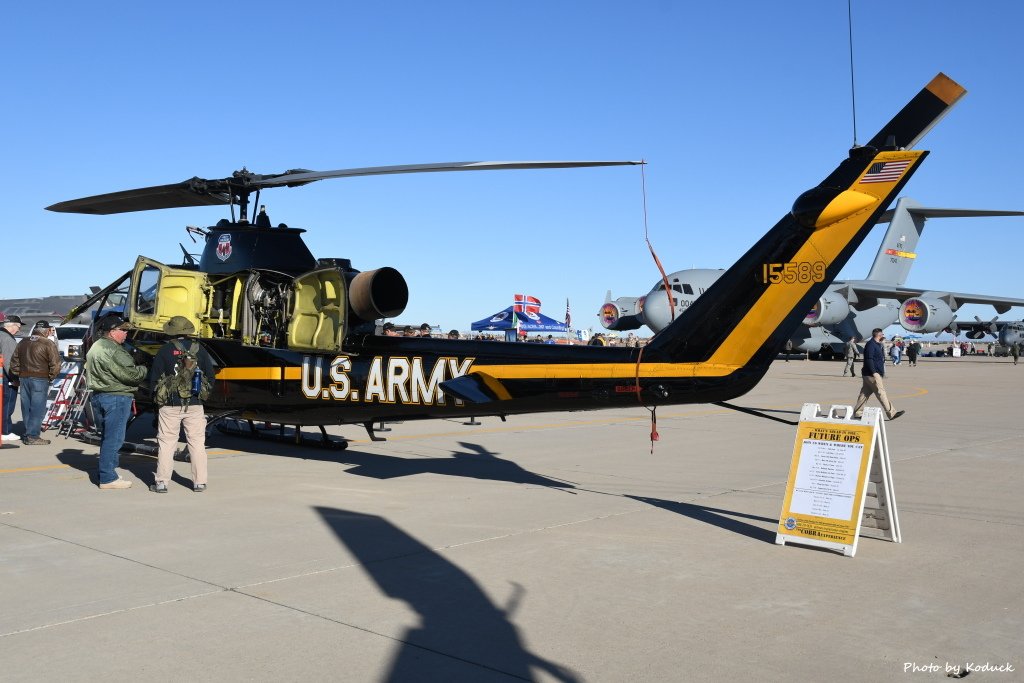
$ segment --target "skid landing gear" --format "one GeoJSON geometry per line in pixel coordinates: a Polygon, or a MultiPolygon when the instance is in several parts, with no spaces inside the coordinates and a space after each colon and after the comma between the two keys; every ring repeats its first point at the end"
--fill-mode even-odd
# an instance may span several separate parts
{"type": "Polygon", "coordinates": [[[320,432],[320,438],[304,434],[299,426],[287,426],[283,424],[268,423],[264,422],[258,424],[251,420],[228,418],[219,422],[216,427],[220,433],[231,436],[298,445],[302,446],[341,450],[347,449],[349,441],[343,438],[329,436],[323,425],[318,425],[320,432]]]}

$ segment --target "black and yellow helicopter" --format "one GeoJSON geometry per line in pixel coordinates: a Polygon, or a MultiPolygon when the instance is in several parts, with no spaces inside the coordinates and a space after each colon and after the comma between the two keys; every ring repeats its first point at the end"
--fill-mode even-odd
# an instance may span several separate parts
{"type": "MultiPolygon", "coordinates": [[[[132,270],[79,307],[120,311],[134,325],[133,344],[152,353],[163,339],[162,325],[177,314],[190,319],[218,367],[207,413],[299,426],[362,424],[375,439],[373,424],[382,421],[496,415],[695,403],[720,403],[744,394],[759,382],[776,355],[928,153],[911,149],[966,91],[940,73],[864,146],[856,146],[820,184],[799,196],[790,211],[678,318],[641,348],[548,345],[384,336],[375,333],[378,321],[401,314],[410,295],[404,277],[390,266],[360,273],[344,258],[315,258],[302,240],[303,229],[272,225],[262,210],[251,223],[246,216],[251,194],[270,187],[293,187],[328,178],[400,173],[614,165],[639,162],[474,162],[384,167],[321,172],[294,170],[275,175],[259,175],[243,170],[219,181],[200,179],[67,201],[48,207],[52,211],[105,214],[178,207],[230,205],[233,217],[207,229],[202,257],[174,268],[140,256],[132,270]]],[[[142,390],[136,400],[144,407],[149,397],[142,390]]]]}

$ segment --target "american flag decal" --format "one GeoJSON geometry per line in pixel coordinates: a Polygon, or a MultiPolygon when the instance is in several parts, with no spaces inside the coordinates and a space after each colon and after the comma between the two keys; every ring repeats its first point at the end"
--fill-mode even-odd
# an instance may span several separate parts
{"type": "Polygon", "coordinates": [[[873,163],[861,180],[861,183],[871,183],[892,182],[898,180],[912,162],[912,160],[904,160],[900,161],[880,162],[873,163]]]}

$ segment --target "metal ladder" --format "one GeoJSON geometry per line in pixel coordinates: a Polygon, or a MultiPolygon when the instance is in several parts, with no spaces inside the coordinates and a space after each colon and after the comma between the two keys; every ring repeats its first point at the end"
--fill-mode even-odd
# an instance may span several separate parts
{"type": "Polygon", "coordinates": [[[92,392],[82,380],[85,374],[84,368],[77,374],[71,389],[72,395],[67,409],[57,426],[57,434],[66,438],[74,436],[76,429],[80,423],[86,406],[91,397],[92,392]]]}

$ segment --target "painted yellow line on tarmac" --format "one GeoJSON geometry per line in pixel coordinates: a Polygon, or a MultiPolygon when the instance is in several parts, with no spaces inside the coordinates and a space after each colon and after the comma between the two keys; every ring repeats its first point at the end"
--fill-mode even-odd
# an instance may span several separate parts
{"type": "Polygon", "coordinates": [[[70,465],[64,464],[57,464],[55,465],[39,466],[22,468],[4,469],[0,470],[0,474],[19,473],[24,472],[41,471],[66,468],[70,468],[70,465]]]}

